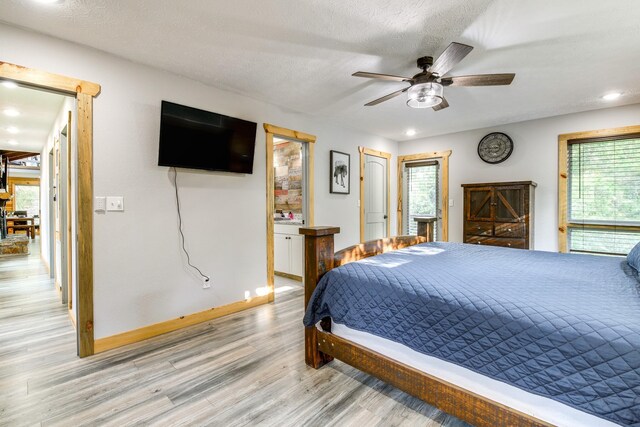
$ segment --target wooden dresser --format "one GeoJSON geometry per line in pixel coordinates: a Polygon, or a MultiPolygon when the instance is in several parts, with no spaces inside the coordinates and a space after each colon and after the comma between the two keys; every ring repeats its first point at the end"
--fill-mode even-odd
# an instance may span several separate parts
{"type": "Polygon", "coordinates": [[[533,231],[534,191],[537,183],[530,181],[517,182],[463,184],[464,192],[464,243],[500,246],[525,249],[533,248],[533,231]]]}

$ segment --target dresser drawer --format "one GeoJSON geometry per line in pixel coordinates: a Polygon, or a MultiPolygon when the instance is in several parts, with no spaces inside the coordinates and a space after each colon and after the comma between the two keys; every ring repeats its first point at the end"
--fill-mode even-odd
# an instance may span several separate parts
{"type": "Polygon", "coordinates": [[[502,237],[512,237],[523,238],[525,235],[525,223],[495,223],[495,236],[502,237]]]}
{"type": "Polygon", "coordinates": [[[506,238],[490,237],[477,236],[467,235],[465,239],[465,243],[491,246],[512,247],[510,248],[526,249],[525,239],[506,238]]]}
{"type": "Polygon", "coordinates": [[[466,233],[471,235],[484,236],[493,236],[493,222],[476,222],[468,221],[467,226],[466,233]]]}

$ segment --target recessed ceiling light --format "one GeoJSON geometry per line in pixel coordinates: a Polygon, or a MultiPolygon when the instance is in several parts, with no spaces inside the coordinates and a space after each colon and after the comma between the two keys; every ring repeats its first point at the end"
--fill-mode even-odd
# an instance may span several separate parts
{"type": "Polygon", "coordinates": [[[20,112],[17,110],[13,108],[8,108],[3,111],[3,113],[7,116],[12,117],[16,117],[20,115],[20,112]]]}
{"type": "Polygon", "coordinates": [[[8,144],[13,145],[15,145],[13,146],[20,144],[15,140],[10,140],[9,139],[8,144]]]}
{"type": "Polygon", "coordinates": [[[623,94],[619,92],[611,92],[613,93],[604,94],[606,95],[602,96],[602,99],[609,101],[614,100],[618,98],[623,94]]]}
{"type": "Polygon", "coordinates": [[[6,80],[2,82],[2,84],[3,86],[10,89],[17,88],[18,86],[15,82],[7,80],[6,80]]]}
{"type": "Polygon", "coordinates": [[[409,129],[404,133],[408,136],[414,136],[416,133],[417,132],[413,129],[409,129]]]}
{"type": "Polygon", "coordinates": [[[11,127],[6,128],[7,132],[8,132],[12,134],[16,134],[20,131],[19,130],[18,128],[14,126],[9,126],[11,127]]]}

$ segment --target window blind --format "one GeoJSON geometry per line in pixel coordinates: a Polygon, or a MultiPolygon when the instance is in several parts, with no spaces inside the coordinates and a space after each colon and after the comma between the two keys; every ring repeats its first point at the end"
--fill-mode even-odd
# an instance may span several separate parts
{"type": "Polygon", "coordinates": [[[629,229],[628,226],[640,226],[640,138],[583,141],[570,143],[568,147],[568,209],[569,233],[569,250],[575,252],[587,252],[622,255],[627,253],[640,239],[640,233],[629,229]]]}
{"type": "MultiPolygon", "coordinates": [[[[437,216],[439,195],[439,172],[438,174],[439,165],[437,161],[422,161],[422,162],[405,163],[405,174],[407,182],[407,188],[406,229],[408,234],[413,235],[417,235],[417,224],[414,219],[417,216],[437,216]]],[[[434,239],[437,239],[437,224],[434,224],[434,239]]]]}

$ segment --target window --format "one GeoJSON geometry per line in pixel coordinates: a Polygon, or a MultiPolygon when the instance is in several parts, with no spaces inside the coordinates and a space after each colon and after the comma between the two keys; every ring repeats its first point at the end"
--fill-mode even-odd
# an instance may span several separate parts
{"type": "Polygon", "coordinates": [[[640,135],[632,134],[600,138],[566,140],[566,177],[565,246],[567,251],[589,253],[615,255],[626,255],[640,239],[640,135]]]}
{"type": "Polygon", "coordinates": [[[23,185],[15,184],[14,189],[15,211],[27,211],[28,216],[32,217],[35,215],[39,215],[39,186],[33,185],[23,185]]]}
{"type": "MultiPolygon", "coordinates": [[[[412,235],[417,235],[417,223],[413,220],[417,216],[431,216],[438,217],[439,205],[438,207],[439,195],[439,164],[437,160],[428,161],[405,163],[406,191],[405,226],[406,224],[405,234],[412,235]]],[[[439,225],[437,220],[434,226],[434,241],[438,238],[438,229],[439,225]]]]}

